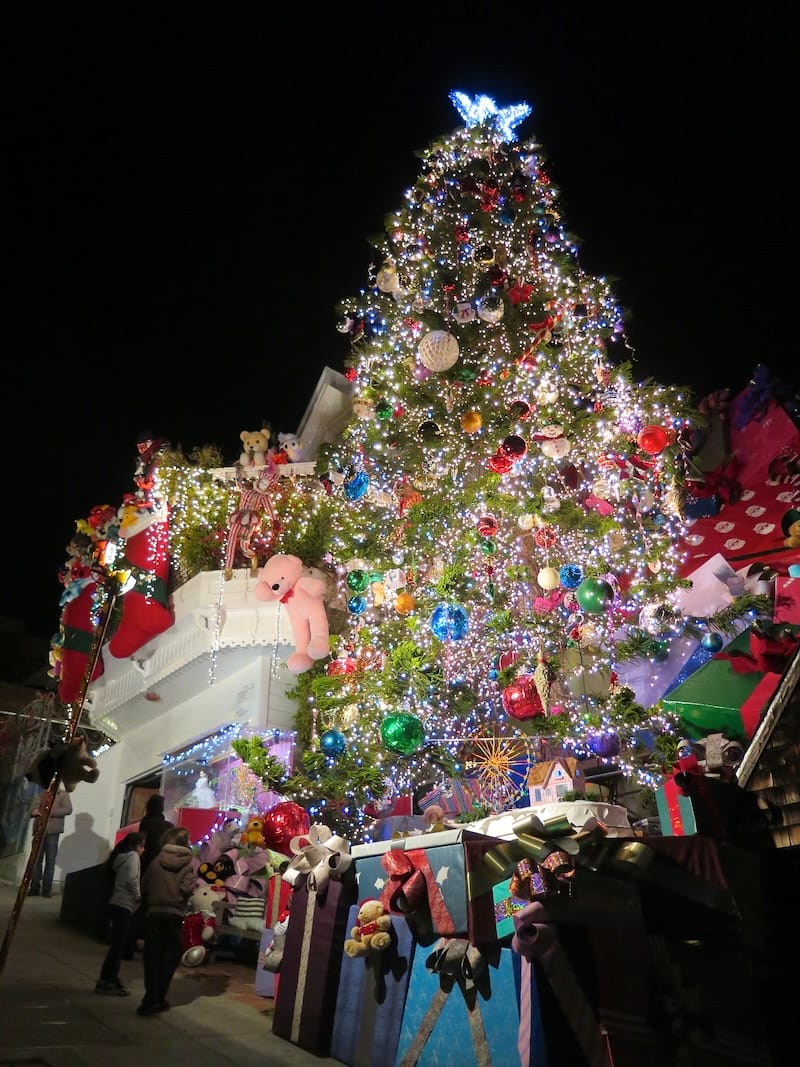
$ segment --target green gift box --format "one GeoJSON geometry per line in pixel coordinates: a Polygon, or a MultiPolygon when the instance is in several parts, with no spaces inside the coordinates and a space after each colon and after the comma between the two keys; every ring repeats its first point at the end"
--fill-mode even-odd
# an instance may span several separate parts
{"type": "MultiPolygon", "coordinates": [[[[663,699],[664,708],[680,716],[688,738],[695,739],[703,737],[710,733],[723,732],[730,738],[746,741],[753,735],[766,705],[780,678],[780,674],[768,671],[737,672],[728,658],[714,657],[692,674],[663,699]]],[[[725,654],[747,658],[751,657],[751,634],[754,628],[750,627],[739,635],[726,647],[725,654]]]]}

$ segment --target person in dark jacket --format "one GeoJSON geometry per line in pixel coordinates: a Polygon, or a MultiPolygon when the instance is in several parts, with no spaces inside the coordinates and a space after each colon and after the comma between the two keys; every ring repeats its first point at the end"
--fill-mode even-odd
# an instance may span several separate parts
{"type": "Polygon", "coordinates": [[[188,828],[174,827],[164,834],[161,850],[142,876],[142,889],[146,902],[146,915],[143,960],[145,993],[136,1013],[146,1017],[170,1009],[166,997],[181,956],[181,931],[188,900],[195,886],[196,878],[188,828]]]}
{"type": "Polygon", "coordinates": [[[139,906],[141,898],[140,885],[140,862],[144,847],[144,834],[137,832],[130,832],[119,841],[110,854],[105,865],[105,873],[112,886],[111,896],[109,901],[110,935],[109,947],[101,968],[100,975],[94,991],[102,994],[124,996],[129,994],[119,978],[120,965],[127,948],[133,916],[139,906]]]}
{"type": "Polygon", "coordinates": [[[145,847],[141,864],[141,874],[144,875],[150,863],[160,852],[163,835],[175,825],[164,817],[164,797],[160,794],[151,794],[146,803],[145,814],[139,824],[139,832],[145,834],[145,847]]]}
{"type": "MultiPolygon", "coordinates": [[[[164,834],[175,825],[164,817],[164,807],[165,801],[163,795],[156,793],[149,796],[146,803],[145,814],[139,824],[139,832],[145,835],[145,846],[141,862],[141,874],[142,878],[153,859],[158,855],[164,834]]],[[[143,890],[141,904],[134,915],[129,934],[129,941],[124,954],[125,959],[133,959],[136,947],[144,938],[144,931],[146,919],[146,898],[143,890]]]]}

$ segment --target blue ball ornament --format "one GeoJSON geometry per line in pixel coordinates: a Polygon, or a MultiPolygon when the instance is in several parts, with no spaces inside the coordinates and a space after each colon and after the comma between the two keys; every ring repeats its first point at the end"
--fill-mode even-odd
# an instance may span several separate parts
{"type": "Polygon", "coordinates": [[[341,732],[335,729],[329,729],[322,734],[320,738],[320,749],[328,757],[335,758],[343,754],[346,747],[346,741],[341,732]]]}
{"type": "Polygon", "coordinates": [[[580,565],[576,564],[564,564],[559,569],[559,578],[561,586],[567,589],[576,589],[581,583],[583,579],[583,571],[580,565]]]}
{"type": "Polygon", "coordinates": [[[346,498],[351,501],[355,501],[364,497],[369,487],[369,478],[365,471],[358,471],[351,477],[346,480],[343,487],[346,498]]]}
{"type": "Polygon", "coordinates": [[[723,646],[723,641],[722,637],[719,633],[709,631],[702,636],[701,643],[702,647],[707,650],[715,653],[721,650],[723,646]]]}
{"type": "Polygon", "coordinates": [[[352,596],[348,601],[348,609],[351,614],[356,615],[361,615],[366,611],[367,605],[366,599],[360,595],[352,596]]]}
{"type": "Polygon", "coordinates": [[[469,618],[465,609],[458,605],[440,604],[434,611],[431,617],[430,626],[432,632],[439,640],[461,640],[466,636],[469,625],[469,618]]]}

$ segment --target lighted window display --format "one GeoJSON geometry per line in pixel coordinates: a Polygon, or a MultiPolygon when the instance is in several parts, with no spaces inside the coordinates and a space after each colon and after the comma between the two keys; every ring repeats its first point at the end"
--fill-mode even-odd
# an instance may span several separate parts
{"type": "MultiPolygon", "coordinates": [[[[222,824],[223,818],[233,812],[241,816],[267,811],[284,798],[278,794],[265,790],[262,783],[232,750],[231,741],[251,735],[251,731],[235,723],[227,725],[212,733],[164,756],[161,791],[165,798],[165,809],[173,820],[189,828],[194,842],[201,841],[222,824]]],[[[274,730],[258,733],[269,746],[269,754],[284,763],[291,774],[296,736],[293,732],[274,730]]]]}

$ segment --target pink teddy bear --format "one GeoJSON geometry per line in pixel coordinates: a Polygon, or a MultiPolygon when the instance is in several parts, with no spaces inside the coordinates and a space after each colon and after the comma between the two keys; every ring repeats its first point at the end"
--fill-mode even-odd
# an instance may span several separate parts
{"type": "Polygon", "coordinates": [[[325,658],[330,652],[329,630],[323,597],[326,587],[322,580],[303,574],[303,564],[299,557],[280,553],[272,556],[261,569],[255,589],[255,598],[265,601],[280,601],[286,608],[292,627],[296,651],[287,659],[287,668],[294,673],[301,673],[309,669],[314,661],[325,658]]]}

